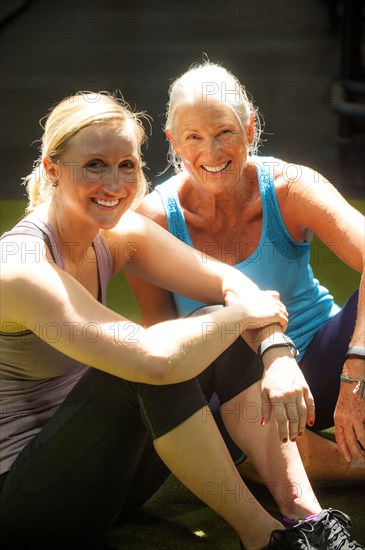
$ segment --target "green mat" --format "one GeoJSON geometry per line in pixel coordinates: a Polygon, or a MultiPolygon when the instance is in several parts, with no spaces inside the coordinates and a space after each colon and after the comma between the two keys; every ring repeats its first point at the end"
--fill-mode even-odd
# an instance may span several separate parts
{"type": "MultiPolygon", "coordinates": [[[[179,550],[185,549],[238,550],[238,537],[230,526],[194,496],[171,475],[157,493],[132,517],[122,526],[115,526],[100,546],[100,550],[108,549],[121,550],[179,550]]],[[[327,248],[314,237],[312,244],[312,266],[316,277],[331,290],[337,303],[342,305],[349,295],[358,287],[360,277],[344,264],[327,248]]],[[[352,532],[355,539],[365,546],[364,486],[360,484],[337,483],[339,484],[313,484],[322,507],[326,508],[331,507],[339,509],[350,515],[354,525],[352,532]]],[[[138,321],[139,315],[137,304],[130,292],[124,275],[120,274],[111,281],[108,294],[108,306],[134,320],[138,321]]],[[[25,201],[2,200],[0,204],[1,233],[10,228],[24,213],[25,201]]],[[[267,510],[275,516],[279,517],[276,505],[266,488],[249,482],[249,487],[267,510]]],[[[350,201],[355,207],[364,213],[364,201],[350,201]]]]}

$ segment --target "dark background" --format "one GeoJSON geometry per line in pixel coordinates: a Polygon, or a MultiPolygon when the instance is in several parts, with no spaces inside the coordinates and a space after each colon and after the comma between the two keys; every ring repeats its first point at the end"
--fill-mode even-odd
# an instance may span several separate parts
{"type": "MultiPolygon", "coordinates": [[[[153,118],[153,133],[143,154],[149,167],[147,174],[153,185],[167,176],[158,176],[166,167],[167,145],[162,131],[168,88],[171,80],[186,70],[192,63],[201,61],[204,51],[213,62],[220,62],[246,84],[266,122],[266,141],[260,153],[272,154],[289,162],[306,164],[320,171],[349,199],[364,198],[365,137],[364,124],[364,94],[353,95],[338,105],[348,112],[354,106],[355,116],[339,116],[334,91],[343,80],[364,84],[364,16],[360,0],[253,0],[231,1],[181,0],[142,1],[102,0],[1,0],[0,5],[0,136],[1,140],[0,179],[1,199],[25,198],[21,178],[28,174],[38,153],[38,143],[42,133],[39,121],[54,103],[79,90],[120,90],[135,109],[147,111],[153,118]]],[[[206,548],[237,548],[237,536],[225,522],[191,495],[171,475],[168,481],[136,518],[112,532],[107,549],[206,548]],[[192,529],[204,532],[205,539],[200,539],[192,529]]],[[[364,544],[363,486],[359,484],[334,483],[315,489],[322,506],[339,508],[350,514],[354,522],[353,536],[364,544]]],[[[331,280],[339,304],[338,287],[343,286],[343,301],[358,284],[340,264],[318,248],[312,258],[316,268],[321,268],[321,281],[331,280]]],[[[112,290],[114,308],[132,318],[137,308],[117,279],[112,290]]],[[[2,200],[0,204],[1,215],[10,228],[14,222],[14,205],[2,200]]],[[[253,491],[274,516],[277,511],[264,489],[258,486],[253,491]]],[[[20,215],[24,205],[14,201],[20,215]]]]}
{"type": "Polygon", "coordinates": [[[219,62],[232,71],[248,88],[265,119],[266,141],[260,152],[274,155],[287,161],[309,165],[328,177],[347,198],[363,198],[364,180],[364,132],[360,120],[352,118],[346,132],[339,126],[343,122],[332,106],[333,84],[344,78],[363,80],[363,15],[358,1],[316,0],[253,0],[231,1],[179,0],[146,1],[98,0],[3,0],[0,7],[1,63],[1,199],[24,197],[21,178],[28,174],[38,153],[37,144],[42,132],[38,122],[55,102],[79,90],[120,90],[134,109],[147,111],[153,118],[153,133],[143,154],[149,168],[147,175],[153,185],[167,176],[158,176],[166,167],[167,145],[162,131],[168,88],[171,80],[186,70],[192,63],[201,61],[204,51],[213,62],[219,62]],[[344,31],[349,19],[348,10],[352,13],[349,33],[344,31]]]}

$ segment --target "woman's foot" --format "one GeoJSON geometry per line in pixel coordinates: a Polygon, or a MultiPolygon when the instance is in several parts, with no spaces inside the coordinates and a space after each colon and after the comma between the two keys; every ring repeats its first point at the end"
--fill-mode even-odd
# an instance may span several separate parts
{"type": "MultiPolygon", "coordinates": [[[[307,519],[297,521],[285,529],[273,531],[271,535],[269,545],[261,550],[269,550],[284,549],[293,550],[335,550],[341,548],[341,550],[365,550],[363,546],[356,542],[351,536],[347,529],[351,527],[351,521],[349,517],[341,511],[329,508],[323,510],[318,514],[307,519]]],[[[240,550],[247,550],[242,543],[240,543],[240,550]]]]}

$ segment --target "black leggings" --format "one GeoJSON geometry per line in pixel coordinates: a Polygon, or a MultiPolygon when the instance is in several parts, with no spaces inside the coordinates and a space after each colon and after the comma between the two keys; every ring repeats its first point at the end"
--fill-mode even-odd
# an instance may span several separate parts
{"type": "Polygon", "coordinates": [[[22,542],[36,541],[48,545],[47,541],[52,540],[52,547],[58,542],[90,538],[94,540],[104,533],[118,515],[123,515],[139,506],[153,494],[170,473],[158,458],[152,446],[151,437],[156,438],[168,432],[207,403],[196,380],[165,386],[156,386],[131,383],[90,368],[72,391],[55,414],[19,455],[9,472],[1,476],[0,519],[0,541],[11,545],[22,542]]]}

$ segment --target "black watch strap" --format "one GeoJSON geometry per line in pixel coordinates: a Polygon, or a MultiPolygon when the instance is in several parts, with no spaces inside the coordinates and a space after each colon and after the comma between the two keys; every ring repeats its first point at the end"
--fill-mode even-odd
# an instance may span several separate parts
{"type": "Polygon", "coordinates": [[[258,349],[258,354],[261,359],[263,355],[268,349],[278,347],[288,347],[291,352],[293,357],[296,357],[298,355],[298,351],[294,343],[291,338],[284,334],[280,333],[275,333],[261,342],[258,349]]]}

